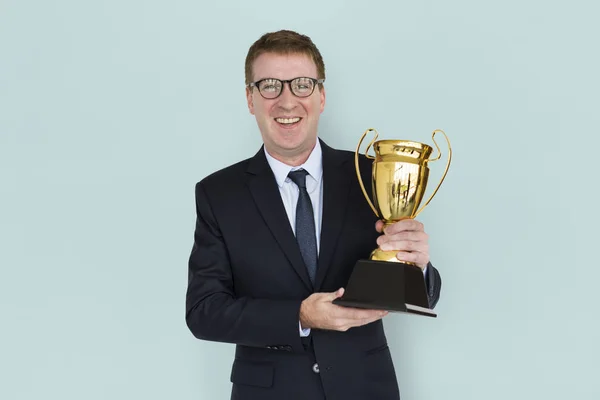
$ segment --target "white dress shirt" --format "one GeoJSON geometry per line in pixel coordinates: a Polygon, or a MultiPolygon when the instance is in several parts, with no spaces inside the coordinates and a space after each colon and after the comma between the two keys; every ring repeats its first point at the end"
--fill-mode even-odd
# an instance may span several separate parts
{"type": "Polygon", "coordinates": [[[317,252],[319,252],[320,246],[320,237],[322,214],[322,176],[323,172],[322,167],[322,153],[319,141],[317,142],[307,161],[302,165],[295,167],[290,166],[279,161],[274,158],[265,150],[265,154],[268,162],[275,176],[287,215],[295,235],[296,211],[296,207],[299,196],[299,189],[295,183],[288,177],[289,172],[301,169],[307,170],[308,174],[306,177],[306,188],[311,200],[315,222],[315,232],[317,240],[317,252]]]}

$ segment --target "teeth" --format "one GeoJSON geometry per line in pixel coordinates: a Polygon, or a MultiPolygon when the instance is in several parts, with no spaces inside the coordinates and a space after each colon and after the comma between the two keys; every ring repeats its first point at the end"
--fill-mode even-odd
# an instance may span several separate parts
{"type": "Polygon", "coordinates": [[[297,122],[301,119],[298,117],[294,118],[276,118],[276,120],[278,123],[287,124],[292,124],[297,122]]]}

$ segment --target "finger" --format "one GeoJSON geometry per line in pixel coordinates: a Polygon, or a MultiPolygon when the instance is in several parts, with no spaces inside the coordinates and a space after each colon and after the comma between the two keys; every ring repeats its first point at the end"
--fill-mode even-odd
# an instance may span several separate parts
{"type": "Polygon", "coordinates": [[[416,241],[420,241],[427,242],[429,238],[427,234],[423,231],[403,231],[396,233],[390,234],[386,234],[382,235],[377,238],[377,244],[380,245],[392,241],[405,240],[416,241]]]}
{"type": "Polygon", "coordinates": [[[341,321],[345,324],[351,321],[355,322],[370,319],[376,317],[385,315],[385,311],[381,310],[370,309],[366,309],[347,307],[340,307],[335,314],[335,318],[341,321]]]}
{"type": "Polygon", "coordinates": [[[408,251],[412,252],[416,251],[421,252],[428,252],[428,243],[420,241],[400,240],[388,240],[388,241],[380,245],[380,248],[385,251],[397,250],[398,251],[408,251]]]}
{"type": "Polygon", "coordinates": [[[342,331],[345,331],[350,328],[365,325],[372,322],[376,321],[384,317],[389,313],[386,311],[381,311],[367,318],[355,319],[336,319],[332,327],[334,329],[342,331]]]}
{"type": "Polygon", "coordinates": [[[383,228],[385,224],[384,224],[382,220],[378,220],[375,225],[375,228],[377,232],[381,233],[383,232],[383,228]]]}
{"type": "Polygon", "coordinates": [[[420,222],[414,219],[405,219],[394,223],[385,228],[385,233],[389,235],[390,234],[396,233],[404,231],[424,231],[424,225],[420,222]]]}
{"type": "Polygon", "coordinates": [[[405,262],[411,262],[417,264],[423,270],[429,261],[429,256],[427,253],[415,252],[407,252],[401,251],[396,254],[396,258],[400,261],[405,262]]]}
{"type": "Polygon", "coordinates": [[[381,311],[383,312],[374,317],[362,320],[360,326],[368,324],[374,322],[383,318],[389,314],[389,312],[387,311],[381,311]]]}
{"type": "Polygon", "coordinates": [[[381,311],[381,312],[369,318],[359,319],[361,320],[355,320],[349,321],[349,326],[351,327],[355,327],[367,325],[367,324],[372,323],[381,319],[385,317],[390,312],[386,311],[381,311]]]}
{"type": "Polygon", "coordinates": [[[342,297],[345,291],[345,289],[344,288],[340,288],[334,292],[329,293],[325,293],[324,300],[327,301],[331,302],[337,298],[342,297]]]}

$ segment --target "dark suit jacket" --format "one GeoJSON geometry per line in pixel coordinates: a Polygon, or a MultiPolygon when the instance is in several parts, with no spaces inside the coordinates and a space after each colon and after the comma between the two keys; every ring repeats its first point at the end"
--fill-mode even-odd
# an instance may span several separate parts
{"type": "MultiPolygon", "coordinates": [[[[189,278],[186,302],[186,323],[195,337],[205,340],[237,344],[231,376],[233,384],[232,399],[288,400],[321,398],[347,400],[399,399],[395,372],[381,320],[343,332],[312,329],[309,339],[299,336],[299,311],[301,302],[314,292],[331,292],[345,286],[357,260],[369,257],[370,252],[377,247],[375,225],[377,219],[364,198],[357,180],[352,152],[332,149],[321,141],[323,162],[323,214],[317,277],[313,288],[283,205],[276,181],[261,147],[255,156],[212,174],[196,184],[197,219],[193,247],[189,261],[189,278]]],[[[439,272],[430,263],[426,279],[431,308],[438,302],[441,285],[439,272]]],[[[361,156],[360,166],[365,186],[369,189],[372,162],[361,156]]]]}

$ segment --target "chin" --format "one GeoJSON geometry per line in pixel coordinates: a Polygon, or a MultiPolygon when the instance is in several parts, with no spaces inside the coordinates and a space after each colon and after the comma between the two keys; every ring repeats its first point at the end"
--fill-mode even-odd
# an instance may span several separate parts
{"type": "Polygon", "coordinates": [[[276,142],[277,145],[283,148],[293,149],[303,145],[303,144],[307,142],[306,136],[300,133],[285,132],[281,133],[278,133],[278,136],[276,142]]]}

